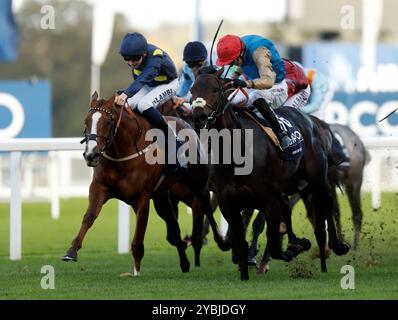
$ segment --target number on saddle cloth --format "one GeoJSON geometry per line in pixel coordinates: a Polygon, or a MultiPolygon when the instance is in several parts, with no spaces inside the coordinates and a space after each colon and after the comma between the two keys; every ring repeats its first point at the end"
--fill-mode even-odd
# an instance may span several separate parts
{"type": "MultiPolygon", "coordinates": [[[[289,147],[287,147],[281,156],[283,160],[287,160],[288,161],[296,159],[303,154],[304,150],[304,141],[301,133],[299,129],[292,123],[287,119],[281,116],[277,115],[278,120],[280,125],[287,133],[291,140],[291,143],[289,147]]],[[[247,110],[258,119],[258,121],[263,125],[271,128],[271,127],[267,120],[263,118],[259,111],[256,108],[252,107],[247,110]]]]}

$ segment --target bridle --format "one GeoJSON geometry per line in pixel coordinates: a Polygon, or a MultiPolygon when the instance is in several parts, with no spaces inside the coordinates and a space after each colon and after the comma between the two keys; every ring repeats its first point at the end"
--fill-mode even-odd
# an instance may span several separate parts
{"type": "MultiPolygon", "coordinates": [[[[135,158],[143,154],[149,150],[149,145],[141,151],[138,147],[138,142],[142,134],[142,128],[136,116],[134,116],[135,121],[137,122],[138,132],[136,136],[135,145],[137,152],[131,155],[125,157],[119,158],[114,158],[106,154],[106,149],[107,151],[114,141],[119,127],[121,122],[123,112],[126,107],[122,107],[117,122],[114,113],[107,109],[99,107],[93,107],[89,109],[88,114],[96,111],[103,112],[109,116],[111,121],[111,126],[106,136],[100,136],[96,134],[87,134],[85,129],[84,135],[84,139],[80,141],[81,144],[86,143],[91,140],[98,142],[97,138],[103,138],[106,142],[105,146],[100,150],[100,154],[109,160],[117,162],[127,161],[135,158]]],[[[128,105],[126,105],[128,112],[134,113],[130,110],[128,105]]]]}
{"type": "MultiPolygon", "coordinates": [[[[105,139],[106,143],[105,145],[100,152],[101,153],[105,152],[112,144],[116,135],[120,122],[122,114],[122,111],[120,114],[117,124],[113,112],[110,111],[106,109],[99,107],[91,107],[88,112],[88,115],[89,113],[97,111],[102,112],[106,114],[110,117],[111,123],[111,127],[108,131],[107,135],[106,136],[102,136],[95,134],[87,134],[86,130],[87,128],[85,130],[84,135],[84,139],[80,141],[81,144],[86,143],[87,143],[91,140],[92,141],[96,141],[98,144],[98,138],[102,138],[105,139]]],[[[123,107],[122,110],[123,112],[123,107]]]]}
{"type": "MultiPolygon", "coordinates": [[[[240,88],[236,89],[230,94],[228,98],[226,92],[228,90],[224,90],[223,81],[215,74],[209,74],[198,74],[198,78],[205,76],[210,76],[215,78],[218,84],[217,97],[214,103],[210,104],[207,102],[200,107],[206,107],[211,110],[210,116],[208,114],[204,129],[209,128],[209,123],[211,127],[225,111],[230,106],[232,101],[240,90],[245,94],[247,98],[247,93],[240,88]]],[[[194,102],[193,104],[193,110],[195,109],[194,102]]]]}

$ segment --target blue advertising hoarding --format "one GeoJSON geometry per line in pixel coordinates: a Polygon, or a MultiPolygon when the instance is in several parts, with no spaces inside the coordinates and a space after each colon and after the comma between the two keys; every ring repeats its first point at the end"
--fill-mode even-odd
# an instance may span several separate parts
{"type": "Polygon", "coordinates": [[[381,43],[377,44],[375,66],[370,71],[361,65],[361,46],[357,43],[335,42],[314,42],[303,45],[303,65],[308,68],[314,68],[328,77],[335,93],[333,100],[324,110],[324,119],[329,123],[335,122],[347,125],[361,136],[398,136],[398,114],[393,114],[383,122],[378,121],[398,107],[398,45],[381,43]]]}
{"type": "Polygon", "coordinates": [[[0,81],[0,138],[36,138],[51,137],[52,133],[51,91],[51,86],[49,81],[39,81],[35,82],[25,81],[0,81]]]}
{"type": "Polygon", "coordinates": [[[383,136],[398,136],[398,112],[394,113],[386,119],[380,122],[383,118],[398,107],[398,93],[373,93],[369,92],[363,93],[354,93],[336,92],[332,102],[325,108],[325,121],[329,123],[338,123],[347,125],[362,137],[383,136]]]}

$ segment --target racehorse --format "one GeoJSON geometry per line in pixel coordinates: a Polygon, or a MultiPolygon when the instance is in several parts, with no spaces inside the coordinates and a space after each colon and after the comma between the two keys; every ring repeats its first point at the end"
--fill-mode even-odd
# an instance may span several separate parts
{"type": "MultiPolygon", "coordinates": [[[[370,156],[359,136],[347,126],[338,124],[328,124],[330,131],[347,150],[350,161],[348,165],[344,165],[330,166],[328,173],[329,179],[333,187],[333,198],[335,202],[334,209],[334,217],[336,225],[336,230],[340,239],[344,239],[341,228],[341,217],[339,205],[337,201],[337,197],[336,188],[341,186],[347,194],[352,213],[352,219],[354,227],[354,234],[353,249],[358,251],[363,213],[361,207],[361,200],[360,193],[363,177],[364,167],[370,160],[370,156]]],[[[256,264],[257,245],[258,237],[263,231],[265,223],[265,213],[260,210],[253,222],[253,236],[249,251],[248,260],[249,264],[256,264]]],[[[290,197],[288,205],[292,208],[301,199],[300,194],[297,194],[290,197]]],[[[247,226],[254,211],[248,208],[242,215],[247,226]]],[[[306,205],[307,212],[307,216],[312,223],[314,222],[313,217],[314,214],[311,205],[306,205]]],[[[264,270],[264,265],[268,265],[269,259],[269,255],[263,257],[259,268],[264,270]]]]}
{"type": "MultiPolygon", "coordinates": [[[[153,199],[158,214],[167,223],[167,240],[177,248],[180,260],[180,266],[183,272],[188,272],[190,267],[185,251],[187,244],[182,241],[177,220],[168,204],[168,190],[179,185],[189,189],[210,219],[214,234],[215,241],[222,247],[223,241],[213,217],[207,185],[208,181],[208,168],[204,165],[188,165],[187,173],[180,177],[173,175],[166,176],[162,175],[165,164],[151,164],[146,161],[146,153],[153,149],[154,142],[145,141],[145,134],[151,129],[150,125],[143,117],[128,108],[124,113],[125,107],[114,104],[115,95],[107,100],[99,99],[96,91],[92,97],[90,106],[85,121],[85,138],[86,146],[84,155],[87,165],[94,168],[93,180],[90,185],[89,196],[89,205],[85,215],[79,232],[73,241],[72,245],[62,259],[66,261],[77,261],[77,251],[81,248],[84,237],[98,216],[103,205],[108,199],[115,198],[123,201],[132,206],[136,214],[136,221],[135,232],[131,247],[134,263],[134,275],[140,275],[141,263],[144,253],[144,237],[148,219],[150,199],[153,199]]],[[[191,128],[183,120],[176,118],[167,118],[176,122],[177,130],[191,128]]],[[[200,235],[200,223],[196,234],[200,235]]],[[[163,152],[156,148],[155,152],[163,152]]]]}
{"type": "MultiPolygon", "coordinates": [[[[265,210],[267,217],[267,244],[271,257],[288,261],[295,255],[301,252],[308,240],[304,239],[298,239],[293,232],[291,224],[291,211],[283,197],[283,193],[289,194],[296,190],[301,179],[306,180],[313,195],[311,201],[315,210],[316,224],[315,233],[319,247],[325,249],[326,241],[325,219],[328,223],[329,247],[338,255],[347,253],[349,249],[347,245],[339,241],[332,218],[333,202],[327,176],[327,154],[317,136],[317,127],[310,118],[298,111],[290,108],[277,108],[277,114],[297,126],[304,139],[304,153],[294,160],[290,161],[282,160],[278,151],[270,140],[258,125],[254,123],[252,118],[243,113],[236,112],[231,106],[224,88],[224,83],[221,77],[223,69],[217,71],[213,68],[204,68],[200,69],[191,91],[192,95],[193,118],[195,122],[195,130],[202,128],[214,128],[218,130],[227,129],[230,133],[233,129],[242,130],[253,130],[253,143],[250,154],[253,158],[253,170],[249,175],[239,176],[234,174],[234,169],[239,166],[235,163],[229,164],[211,164],[211,180],[215,187],[219,202],[220,209],[231,229],[233,246],[237,253],[241,280],[249,279],[247,262],[248,246],[245,237],[244,228],[240,212],[246,208],[255,208],[265,210]],[[281,216],[285,219],[290,243],[286,251],[282,252],[279,228],[281,216]]],[[[321,254],[321,265],[322,271],[326,271],[325,256],[321,254]]],[[[226,151],[216,151],[221,153],[226,151]]]]}

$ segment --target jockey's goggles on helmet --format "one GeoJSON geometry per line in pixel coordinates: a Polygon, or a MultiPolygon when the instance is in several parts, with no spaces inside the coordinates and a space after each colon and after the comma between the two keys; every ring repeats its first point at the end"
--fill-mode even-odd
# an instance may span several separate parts
{"type": "Polygon", "coordinates": [[[126,61],[137,61],[141,59],[142,55],[133,55],[131,56],[123,56],[123,59],[126,61]]]}
{"type": "Polygon", "coordinates": [[[193,68],[199,66],[201,63],[201,61],[188,61],[190,62],[186,62],[189,68],[193,68]]]}

